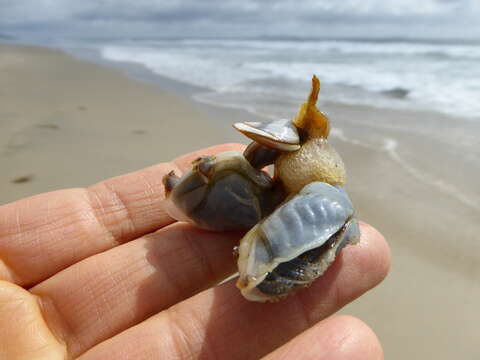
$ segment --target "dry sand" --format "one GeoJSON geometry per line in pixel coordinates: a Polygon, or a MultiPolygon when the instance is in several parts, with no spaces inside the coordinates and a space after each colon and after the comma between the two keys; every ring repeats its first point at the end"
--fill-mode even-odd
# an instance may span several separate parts
{"type": "MultiPolygon", "coordinates": [[[[178,155],[221,142],[235,141],[242,138],[228,130],[229,125],[221,121],[216,124],[209,120],[211,111],[186,99],[164,91],[153,85],[132,81],[115,70],[76,60],[56,51],[34,47],[0,45],[0,155],[2,170],[0,174],[0,204],[41,192],[67,187],[86,186],[103,179],[172,159],[178,155]],[[225,133],[234,135],[226,139],[225,133]]],[[[229,111],[219,108],[219,119],[224,114],[232,116],[229,111]]],[[[232,111],[233,116],[240,113],[232,111]]]]}
{"type": "MultiPolygon", "coordinates": [[[[241,111],[209,107],[150,85],[131,80],[118,71],[73,59],[59,52],[40,48],[0,45],[0,158],[2,169],[0,176],[0,204],[36,193],[60,188],[89,185],[102,179],[164,161],[186,152],[217,143],[244,140],[228,128],[230,123],[253,116],[241,111]]],[[[349,306],[343,311],[360,317],[375,330],[383,344],[387,359],[480,359],[480,314],[478,307],[480,296],[480,271],[479,212],[422,182],[391,158],[384,149],[367,148],[333,137],[332,141],[343,157],[349,171],[349,189],[361,219],[373,224],[383,232],[391,245],[393,257],[392,271],[384,283],[349,306]]],[[[352,107],[336,106],[331,112],[333,125],[352,130],[348,118],[394,116],[401,120],[405,114],[352,107]]],[[[410,137],[411,146],[422,149],[421,140],[410,137]]],[[[446,162],[432,153],[432,164],[446,162]]]]}

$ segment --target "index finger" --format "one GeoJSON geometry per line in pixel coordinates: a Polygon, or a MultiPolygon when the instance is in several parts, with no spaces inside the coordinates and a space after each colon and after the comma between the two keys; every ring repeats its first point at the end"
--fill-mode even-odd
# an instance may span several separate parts
{"type": "Polygon", "coordinates": [[[163,176],[172,170],[182,172],[189,168],[191,161],[200,156],[231,150],[242,150],[242,144],[224,144],[203,149],[183,156],[169,163],[163,163],[131,173],[106,180],[87,188],[68,189],[38,195],[9,204],[0,206],[0,278],[27,287],[42,281],[63,269],[83,259],[166,226],[174,221],[166,212],[163,205],[164,193],[162,182],[163,176]]]}

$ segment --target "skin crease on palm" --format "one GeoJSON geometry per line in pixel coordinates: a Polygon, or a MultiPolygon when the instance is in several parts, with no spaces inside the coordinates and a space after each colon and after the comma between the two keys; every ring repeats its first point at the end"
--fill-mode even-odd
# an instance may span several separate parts
{"type": "Polygon", "coordinates": [[[383,359],[383,352],[377,337],[364,323],[353,317],[332,315],[339,309],[382,281],[388,272],[390,259],[389,248],[382,236],[368,224],[361,224],[362,237],[359,244],[346,247],[327,273],[309,287],[279,302],[262,304],[246,301],[231,281],[214,286],[236,270],[231,250],[243,234],[232,232],[217,233],[204,231],[170,219],[163,207],[162,176],[173,169],[179,174],[189,168],[191,161],[200,155],[243,149],[239,144],[225,144],[205,149],[184,156],[173,161],[107,180],[85,189],[71,189],[42,194],[0,207],[0,359],[258,359],[383,359]]]}

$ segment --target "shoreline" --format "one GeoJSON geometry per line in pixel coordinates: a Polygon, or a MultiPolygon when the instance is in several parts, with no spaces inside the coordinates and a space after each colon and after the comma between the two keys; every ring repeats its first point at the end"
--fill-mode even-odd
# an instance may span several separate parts
{"type": "Polygon", "coordinates": [[[0,135],[0,153],[4,170],[1,174],[0,204],[41,192],[67,187],[87,186],[108,177],[115,176],[164,161],[169,161],[185,153],[218,143],[242,140],[241,136],[230,130],[228,125],[221,121],[211,121],[211,113],[215,114],[215,118],[234,117],[236,122],[244,119],[243,112],[204,107],[172,92],[163,90],[156,84],[143,83],[124,74],[120,70],[70,57],[60,50],[24,45],[0,44],[3,55],[0,61],[0,68],[5,69],[1,82],[7,86],[1,90],[0,101],[1,130],[0,135]],[[24,177],[32,181],[13,182],[24,177]],[[174,137],[184,141],[175,141],[174,137]]]}
{"type": "MultiPolygon", "coordinates": [[[[4,170],[1,175],[0,204],[36,193],[66,187],[85,186],[106,178],[168,160],[187,152],[222,142],[248,142],[245,138],[229,127],[232,122],[256,119],[254,115],[241,110],[204,104],[191,99],[193,91],[172,80],[166,80],[164,89],[159,75],[147,82],[148,72],[141,73],[145,81],[117,67],[93,63],[70,56],[61,51],[38,47],[0,43],[3,56],[0,60],[0,78],[7,86],[0,90],[0,157],[4,170]]],[[[372,326],[382,342],[387,359],[422,358],[450,359],[461,354],[472,354],[476,352],[477,329],[480,318],[475,300],[480,298],[480,290],[477,285],[480,278],[480,245],[475,240],[479,229],[477,211],[462,205],[460,201],[440,192],[427,183],[420,182],[390,157],[388,151],[394,149],[406,162],[420,151],[427,151],[431,164],[423,164],[427,170],[440,178],[454,169],[460,185],[475,191],[475,178],[461,179],[464,164],[453,163],[454,159],[441,155],[442,142],[425,144],[422,134],[402,133],[386,128],[378,132],[372,147],[358,145],[369,136],[369,125],[388,114],[389,126],[414,120],[411,115],[392,110],[379,110],[332,104],[329,108],[334,132],[331,141],[345,161],[348,172],[348,188],[360,218],[382,231],[392,247],[393,261],[392,272],[385,282],[343,310],[358,316],[372,326]],[[381,137],[400,139],[401,148],[385,146],[381,137]],[[435,332],[435,337],[428,337],[428,332],[435,332]]],[[[428,121],[436,121],[439,117],[430,114],[428,121]]]]}
{"type": "MultiPolygon", "coordinates": [[[[439,192],[450,197],[480,214],[480,194],[477,190],[476,174],[480,175],[480,167],[476,160],[480,155],[480,142],[472,135],[471,142],[477,144],[472,154],[468,154],[471,161],[467,162],[444,150],[452,144],[436,143],[437,151],[443,152],[436,158],[449,157],[446,163],[450,164],[455,163],[456,171],[452,172],[449,167],[441,169],[438,163],[434,173],[432,165],[420,160],[416,153],[402,151],[411,145],[411,135],[417,143],[412,146],[418,150],[420,141],[432,143],[431,133],[437,132],[437,128],[451,129],[452,133],[459,132],[451,124],[459,121],[461,129],[467,128],[468,133],[480,135],[480,123],[471,120],[426,110],[391,109],[366,105],[345,104],[326,101],[320,105],[331,116],[334,130],[330,138],[341,144],[345,142],[385,151],[390,158],[419,181],[433,187],[439,192]],[[371,143],[366,135],[357,140],[358,134],[369,132],[381,135],[382,143],[371,143]],[[344,127],[356,134],[349,138],[343,132],[344,127]],[[357,123],[357,114],[361,114],[362,121],[357,123]],[[375,115],[373,121],[367,120],[371,114],[375,115]],[[417,140],[421,136],[426,136],[422,141],[417,140]],[[414,119],[422,119],[422,125],[414,119]],[[462,176],[466,173],[474,176],[462,176]],[[395,121],[388,121],[391,117],[395,121]]],[[[269,118],[272,116],[229,104],[219,104],[202,96],[212,93],[210,89],[190,84],[155,73],[143,64],[125,61],[113,61],[105,59],[95,50],[75,50],[69,49],[68,54],[76,58],[119,70],[133,80],[151,84],[181,97],[187,97],[194,104],[212,114],[211,120],[219,120],[218,109],[226,109],[231,112],[247,113],[249,122],[269,118]]],[[[245,142],[245,138],[231,135],[231,128],[226,126],[224,136],[235,141],[245,142]]],[[[217,121],[217,126],[224,126],[227,121],[217,121]]],[[[241,116],[234,121],[244,121],[246,117],[241,116]]],[[[436,139],[442,138],[442,133],[435,133],[436,139]]],[[[464,149],[457,149],[458,152],[464,149]]]]}
{"type": "MultiPolygon", "coordinates": [[[[452,122],[459,122],[461,129],[467,127],[470,134],[480,133],[480,125],[473,120],[456,117],[439,112],[415,109],[411,110],[376,107],[371,105],[347,104],[324,101],[320,106],[331,116],[334,130],[331,136],[341,143],[345,142],[385,151],[392,161],[396,162],[418,180],[436,188],[440,192],[454,198],[475,211],[480,212],[480,195],[477,190],[477,183],[474,176],[467,177],[459,175],[470,171],[469,166],[475,166],[475,174],[480,174],[480,168],[476,160],[480,155],[480,142],[472,137],[471,142],[479,145],[470,156],[470,163],[458,161],[452,155],[441,148],[452,144],[436,143],[437,148],[443,151],[442,156],[449,156],[447,163],[456,162],[457,176],[448,169],[429,173],[423,169],[433,170],[430,164],[419,162],[416,154],[403,154],[397,151],[409,146],[409,137],[427,136],[436,131],[436,127],[449,129],[455,132],[452,122]],[[384,142],[371,144],[366,136],[357,140],[358,134],[368,132],[379,134],[384,142]],[[346,137],[342,130],[345,127],[355,132],[355,137],[346,137]],[[361,123],[356,123],[358,113],[362,115],[361,123]],[[374,121],[367,120],[371,114],[375,114],[374,121]],[[422,126],[414,119],[419,119],[426,123],[422,126]],[[446,182],[442,179],[454,179],[453,183],[446,182]],[[387,121],[392,117],[396,121],[387,121]],[[354,121],[344,114],[349,114],[354,121]]],[[[253,109],[245,109],[238,105],[216,103],[203,96],[212,93],[210,89],[190,84],[155,73],[143,64],[125,61],[113,61],[105,59],[95,49],[87,52],[70,50],[68,54],[76,58],[119,70],[133,80],[142,82],[157,86],[160,90],[170,92],[181,97],[187,97],[191,102],[212,113],[211,120],[218,120],[218,109],[226,109],[232,112],[248,113],[250,121],[272,118],[269,114],[264,114],[257,112],[253,109]]],[[[243,137],[234,136],[232,141],[246,141],[243,137]]],[[[226,128],[225,136],[229,136],[232,128],[226,128]]],[[[219,121],[217,125],[224,126],[226,121],[219,121]]],[[[430,143],[434,140],[426,137],[425,142],[430,143]]],[[[437,133],[434,137],[441,138],[443,134],[437,133]]],[[[242,121],[247,117],[240,117],[237,121],[242,121]]]]}

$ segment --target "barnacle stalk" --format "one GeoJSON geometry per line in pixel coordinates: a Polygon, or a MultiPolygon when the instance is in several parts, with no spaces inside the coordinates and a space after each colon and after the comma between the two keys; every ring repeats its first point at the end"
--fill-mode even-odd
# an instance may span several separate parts
{"type": "Polygon", "coordinates": [[[345,183],[346,174],[345,167],[342,160],[339,155],[335,150],[328,142],[327,138],[330,130],[330,125],[327,116],[317,109],[316,104],[320,88],[320,81],[314,76],[312,79],[312,88],[306,103],[302,104],[296,117],[293,121],[294,125],[303,132],[300,143],[300,149],[296,151],[286,152],[282,153],[275,162],[275,177],[283,182],[285,188],[288,193],[296,193],[309,183],[316,181],[326,182],[332,185],[343,186],[345,183]]]}

